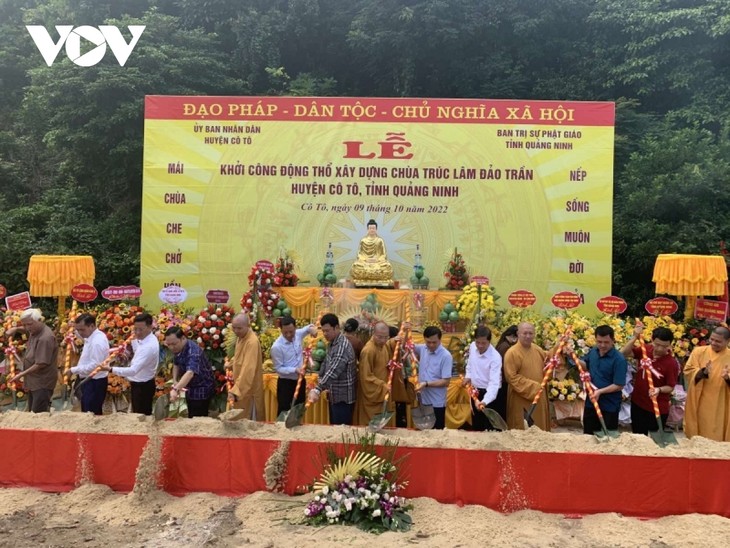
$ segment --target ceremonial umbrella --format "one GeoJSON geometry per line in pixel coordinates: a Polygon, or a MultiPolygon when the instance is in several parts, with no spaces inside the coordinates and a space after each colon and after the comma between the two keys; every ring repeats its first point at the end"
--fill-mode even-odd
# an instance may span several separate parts
{"type": "Polygon", "coordinates": [[[685,297],[686,302],[685,313],[685,319],[690,319],[694,316],[695,297],[702,296],[719,296],[724,295],[728,277],[727,267],[724,257],[720,256],[677,254],[659,254],[655,263],[652,281],[656,284],[656,293],[685,297]]]}
{"type": "Polygon", "coordinates": [[[30,258],[27,277],[30,284],[30,295],[40,297],[54,297],[58,299],[58,315],[61,319],[65,313],[66,297],[70,295],[73,287],[80,284],[86,284],[93,285],[95,276],[95,267],[93,257],[89,256],[57,255],[34,255],[30,258]]]}

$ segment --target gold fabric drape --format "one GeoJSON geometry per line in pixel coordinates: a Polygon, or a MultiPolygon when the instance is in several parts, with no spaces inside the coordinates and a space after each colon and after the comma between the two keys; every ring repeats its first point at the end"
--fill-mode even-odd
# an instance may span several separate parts
{"type": "MultiPolygon", "coordinates": [[[[447,391],[446,428],[457,428],[466,422],[471,422],[471,415],[469,398],[465,390],[461,389],[461,379],[453,378],[447,391]]],[[[266,421],[275,422],[277,418],[277,382],[278,376],[274,373],[264,373],[264,393],[266,421]]],[[[312,405],[307,411],[304,418],[304,424],[329,424],[329,411],[325,392],[318,402],[312,405]]],[[[317,374],[311,374],[306,377],[307,385],[316,383],[318,377],[317,374]]],[[[410,406],[408,406],[408,427],[413,428],[410,412],[410,406]]]]}
{"type": "Polygon", "coordinates": [[[728,280],[727,269],[724,257],[718,256],[674,254],[662,254],[657,256],[654,269],[652,281],[656,284],[656,293],[680,296],[716,296],[724,294],[725,284],[728,280]]]}
{"type": "Polygon", "coordinates": [[[39,297],[64,297],[70,295],[73,287],[79,284],[86,284],[93,285],[95,276],[95,268],[92,256],[38,255],[33,255],[30,259],[27,278],[30,284],[30,294],[39,297]]]}
{"type": "MultiPolygon", "coordinates": [[[[392,311],[397,318],[405,318],[405,303],[411,303],[415,293],[421,293],[424,298],[424,306],[427,310],[427,321],[436,319],[440,310],[450,301],[455,305],[462,291],[450,290],[362,289],[331,288],[334,310],[343,310],[351,306],[356,306],[363,302],[367,296],[374,293],[379,304],[384,308],[392,311]]],[[[292,315],[296,318],[314,318],[316,308],[322,288],[316,287],[297,287],[282,287],[277,289],[292,310],[292,315]]],[[[410,309],[413,313],[412,303],[410,309]]]]}

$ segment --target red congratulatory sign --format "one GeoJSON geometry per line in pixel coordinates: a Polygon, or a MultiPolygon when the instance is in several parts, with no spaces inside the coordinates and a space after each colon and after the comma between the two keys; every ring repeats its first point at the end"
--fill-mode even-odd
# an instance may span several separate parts
{"type": "Polygon", "coordinates": [[[626,311],[627,307],[627,304],[625,300],[616,296],[608,296],[600,299],[596,302],[597,309],[602,312],[608,314],[620,314],[626,311]]]}
{"type": "Polygon", "coordinates": [[[658,297],[648,301],[645,305],[645,308],[649,314],[655,316],[670,315],[675,313],[678,309],[677,303],[671,299],[663,297],[658,297]]]}
{"type": "Polygon", "coordinates": [[[568,291],[564,291],[554,294],[551,300],[552,304],[557,308],[568,310],[569,309],[577,308],[581,303],[580,295],[573,292],[568,291]]]}
{"type": "Polygon", "coordinates": [[[701,298],[697,298],[695,306],[694,317],[697,319],[704,319],[715,322],[723,322],[726,320],[728,311],[728,304],[727,302],[701,298]]]}
{"type": "Polygon", "coordinates": [[[98,292],[94,286],[87,284],[78,284],[72,288],[71,293],[72,298],[77,301],[83,303],[87,303],[92,301],[97,298],[98,292]]]}
{"type": "Polygon", "coordinates": [[[527,290],[516,290],[511,293],[508,297],[508,302],[513,306],[519,308],[526,308],[535,304],[536,300],[535,294],[527,290]]]}

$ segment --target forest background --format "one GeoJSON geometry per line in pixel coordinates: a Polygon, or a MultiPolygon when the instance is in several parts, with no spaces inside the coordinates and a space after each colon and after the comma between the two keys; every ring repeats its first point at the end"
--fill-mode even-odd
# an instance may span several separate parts
{"type": "Polygon", "coordinates": [[[723,240],[730,238],[730,2],[726,0],[333,0],[0,0],[0,281],[11,293],[25,289],[28,260],[32,254],[88,254],[96,258],[96,287],[138,283],[142,184],[143,103],[144,95],[281,95],[423,97],[616,101],[613,267],[613,293],[627,299],[630,313],[638,314],[655,290],[650,278],[657,253],[718,254],[723,240]],[[78,67],[61,51],[51,68],[46,65],[24,25],[44,25],[56,40],[55,24],[119,26],[128,42],[127,24],[146,25],[146,30],[123,68],[110,52],[94,67],[78,67]]]}

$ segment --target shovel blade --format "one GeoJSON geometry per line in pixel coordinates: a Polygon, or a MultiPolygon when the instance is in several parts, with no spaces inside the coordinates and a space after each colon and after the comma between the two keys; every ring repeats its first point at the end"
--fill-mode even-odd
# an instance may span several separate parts
{"type": "MultiPolygon", "coordinates": [[[[494,428],[500,431],[505,431],[509,428],[507,424],[498,412],[492,409],[485,407],[482,411],[486,416],[494,428]]],[[[534,424],[534,421],[531,422],[534,424]]]]}
{"type": "Polygon", "coordinates": [[[666,432],[662,430],[657,431],[650,431],[649,435],[656,444],[661,447],[665,447],[669,445],[678,445],[678,441],[672,432],[666,432]]]}
{"type": "Polygon", "coordinates": [[[536,404],[532,404],[529,410],[523,410],[523,417],[526,424],[528,428],[533,426],[535,423],[533,419],[532,420],[532,415],[534,411],[536,408],[536,404]]]}
{"type": "Polygon", "coordinates": [[[386,412],[388,411],[375,415],[368,424],[368,428],[372,431],[376,432],[382,430],[389,422],[393,416],[393,412],[386,412]]]}
{"type": "Polygon", "coordinates": [[[431,430],[435,424],[436,420],[435,414],[433,410],[433,406],[421,404],[411,410],[411,416],[413,423],[418,430],[431,430]]]}
{"type": "Polygon", "coordinates": [[[285,426],[290,429],[296,427],[300,426],[302,424],[306,409],[304,404],[297,404],[292,407],[285,419],[285,426]]]}
{"type": "Polygon", "coordinates": [[[169,404],[170,406],[169,396],[165,394],[157,398],[153,410],[153,414],[154,420],[158,421],[167,418],[169,411],[169,404]]]}

